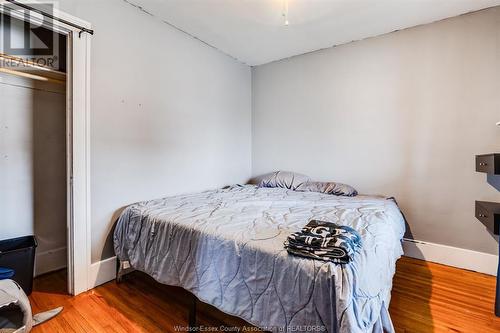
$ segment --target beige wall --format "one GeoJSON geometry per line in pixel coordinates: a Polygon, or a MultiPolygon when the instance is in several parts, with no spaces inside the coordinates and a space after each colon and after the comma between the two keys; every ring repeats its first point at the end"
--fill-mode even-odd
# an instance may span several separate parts
{"type": "Polygon", "coordinates": [[[111,238],[114,223],[121,208],[134,202],[176,194],[203,190],[246,181],[251,173],[251,75],[250,68],[134,7],[121,0],[63,0],[59,2],[60,9],[90,22],[95,30],[91,43],[91,109],[90,114],[91,150],[91,212],[92,262],[98,261],[114,255],[111,238]]]}
{"type": "Polygon", "coordinates": [[[415,239],[491,253],[497,253],[497,243],[474,217],[474,199],[500,200],[500,193],[486,183],[486,175],[474,172],[474,154],[500,151],[500,129],[494,125],[500,118],[500,7],[349,44],[253,68],[253,175],[279,169],[293,170],[305,173],[316,179],[340,181],[354,185],[363,193],[378,193],[396,197],[405,213],[415,239]]]}

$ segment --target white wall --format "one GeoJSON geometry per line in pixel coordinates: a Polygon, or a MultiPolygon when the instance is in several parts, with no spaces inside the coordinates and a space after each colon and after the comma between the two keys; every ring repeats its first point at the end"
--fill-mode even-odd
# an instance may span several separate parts
{"type": "Polygon", "coordinates": [[[500,118],[500,7],[353,43],[253,68],[253,176],[280,168],[305,173],[318,180],[333,180],[352,184],[363,193],[382,194],[396,197],[406,215],[415,239],[497,254],[497,243],[474,217],[474,199],[500,201],[500,193],[486,183],[486,175],[474,172],[474,155],[479,153],[498,152],[500,148],[500,129],[494,125],[500,118]]]}
{"type": "Polygon", "coordinates": [[[61,0],[60,9],[92,23],[96,35],[92,36],[91,67],[91,173],[92,262],[96,262],[112,255],[111,231],[119,209],[134,202],[180,193],[195,191],[246,181],[251,172],[251,72],[249,67],[178,31],[157,19],[120,0],[61,0]]]}
{"type": "Polygon", "coordinates": [[[5,74],[0,74],[0,207],[2,217],[0,239],[6,239],[36,234],[38,242],[36,268],[37,274],[66,266],[66,127],[66,104],[65,87],[42,83],[5,74]]]}
{"type": "Polygon", "coordinates": [[[33,165],[33,141],[32,130],[33,108],[33,90],[7,85],[10,80],[2,74],[0,78],[0,99],[1,103],[0,124],[0,209],[3,213],[0,239],[6,239],[29,235],[33,234],[34,230],[33,165]]]}

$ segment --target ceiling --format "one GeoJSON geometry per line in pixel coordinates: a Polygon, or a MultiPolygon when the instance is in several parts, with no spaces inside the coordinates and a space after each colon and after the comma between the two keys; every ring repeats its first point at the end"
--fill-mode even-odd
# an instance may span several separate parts
{"type": "Polygon", "coordinates": [[[423,24],[500,4],[500,0],[127,0],[155,16],[196,37],[244,63],[253,66],[353,41],[375,36],[397,30],[423,24]],[[288,1],[288,27],[284,23],[283,11],[288,1]]]}

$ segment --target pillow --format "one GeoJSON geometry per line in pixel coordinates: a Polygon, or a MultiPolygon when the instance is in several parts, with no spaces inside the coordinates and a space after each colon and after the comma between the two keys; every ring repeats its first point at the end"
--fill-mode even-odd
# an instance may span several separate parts
{"type": "Polygon", "coordinates": [[[295,190],[305,192],[318,192],[322,193],[335,195],[340,196],[348,196],[350,197],[358,195],[358,191],[349,185],[335,182],[319,182],[309,181],[311,182],[304,183],[295,190]]]}
{"type": "Polygon", "coordinates": [[[308,182],[310,179],[308,176],[297,173],[286,171],[278,171],[259,177],[260,181],[258,187],[276,188],[274,187],[285,188],[295,190],[300,186],[308,182]]]}

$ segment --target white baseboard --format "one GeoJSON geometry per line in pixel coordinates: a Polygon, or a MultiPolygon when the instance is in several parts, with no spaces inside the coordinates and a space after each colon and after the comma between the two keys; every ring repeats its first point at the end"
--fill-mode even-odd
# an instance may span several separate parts
{"type": "Polygon", "coordinates": [[[67,249],[68,248],[64,247],[59,248],[42,252],[37,252],[35,256],[35,276],[37,276],[50,272],[65,268],[67,267],[67,249]]]}
{"type": "Polygon", "coordinates": [[[93,288],[112,280],[116,278],[116,256],[91,264],[90,268],[89,279],[89,289],[93,288]]]}
{"type": "Polygon", "coordinates": [[[496,276],[497,272],[498,256],[486,253],[444,245],[416,240],[404,239],[403,243],[404,255],[410,257],[446,265],[496,276]]]}

